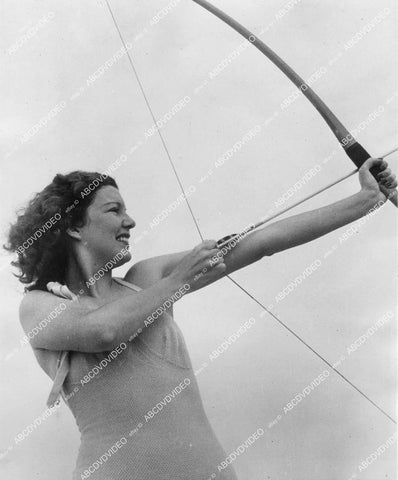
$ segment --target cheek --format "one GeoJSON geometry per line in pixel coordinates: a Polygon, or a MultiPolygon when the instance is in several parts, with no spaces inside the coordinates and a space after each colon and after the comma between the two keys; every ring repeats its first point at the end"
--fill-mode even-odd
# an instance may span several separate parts
{"type": "Polygon", "coordinates": [[[110,215],[105,215],[100,218],[102,219],[97,219],[90,227],[90,236],[103,236],[104,240],[107,237],[112,237],[114,238],[120,227],[116,216],[109,214],[110,215]]]}
{"type": "Polygon", "coordinates": [[[101,221],[96,224],[96,227],[98,231],[106,232],[110,234],[114,234],[118,229],[119,227],[119,223],[116,215],[109,214],[109,215],[104,216],[101,221]]]}

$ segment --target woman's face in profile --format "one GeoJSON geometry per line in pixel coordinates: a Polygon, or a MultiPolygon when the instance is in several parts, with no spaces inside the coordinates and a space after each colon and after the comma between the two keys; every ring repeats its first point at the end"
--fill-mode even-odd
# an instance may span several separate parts
{"type": "Polygon", "coordinates": [[[129,230],[135,227],[135,221],[127,214],[124,202],[120,194],[118,189],[112,186],[105,186],[98,189],[95,193],[95,198],[87,210],[86,215],[87,220],[85,225],[79,229],[82,242],[90,251],[98,263],[102,265],[109,261],[113,260],[115,267],[119,266],[127,262],[131,259],[131,253],[127,250],[129,247],[129,230]]]}

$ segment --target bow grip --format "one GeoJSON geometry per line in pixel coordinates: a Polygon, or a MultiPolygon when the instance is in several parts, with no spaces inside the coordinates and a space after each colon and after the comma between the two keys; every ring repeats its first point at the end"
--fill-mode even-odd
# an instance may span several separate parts
{"type": "MultiPolygon", "coordinates": [[[[350,146],[345,148],[345,151],[348,156],[359,169],[371,156],[357,141],[350,146]]],[[[382,193],[398,208],[398,199],[397,190],[389,189],[384,186],[379,184],[379,188],[382,193]]],[[[377,174],[381,172],[380,167],[371,167],[370,171],[374,178],[378,181],[377,174]]]]}

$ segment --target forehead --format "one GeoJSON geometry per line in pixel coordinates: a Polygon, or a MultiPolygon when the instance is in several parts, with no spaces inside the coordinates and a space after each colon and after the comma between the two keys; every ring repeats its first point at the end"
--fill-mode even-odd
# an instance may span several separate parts
{"type": "Polygon", "coordinates": [[[112,186],[105,186],[98,189],[95,195],[94,201],[92,203],[92,207],[100,207],[107,203],[112,202],[118,202],[124,205],[124,202],[120,194],[118,189],[112,186]]]}

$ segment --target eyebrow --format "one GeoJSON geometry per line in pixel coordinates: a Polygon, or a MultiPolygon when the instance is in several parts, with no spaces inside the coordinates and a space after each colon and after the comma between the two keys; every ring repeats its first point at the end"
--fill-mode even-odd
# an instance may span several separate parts
{"type": "Polygon", "coordinates": [[[112,202],[108,202],[104,204],[103,203],[103,207],[104,207],[110,204],[116,204],[120,206],[122,206],[122,204],[118,201],[110,201],[112,202]]]}

